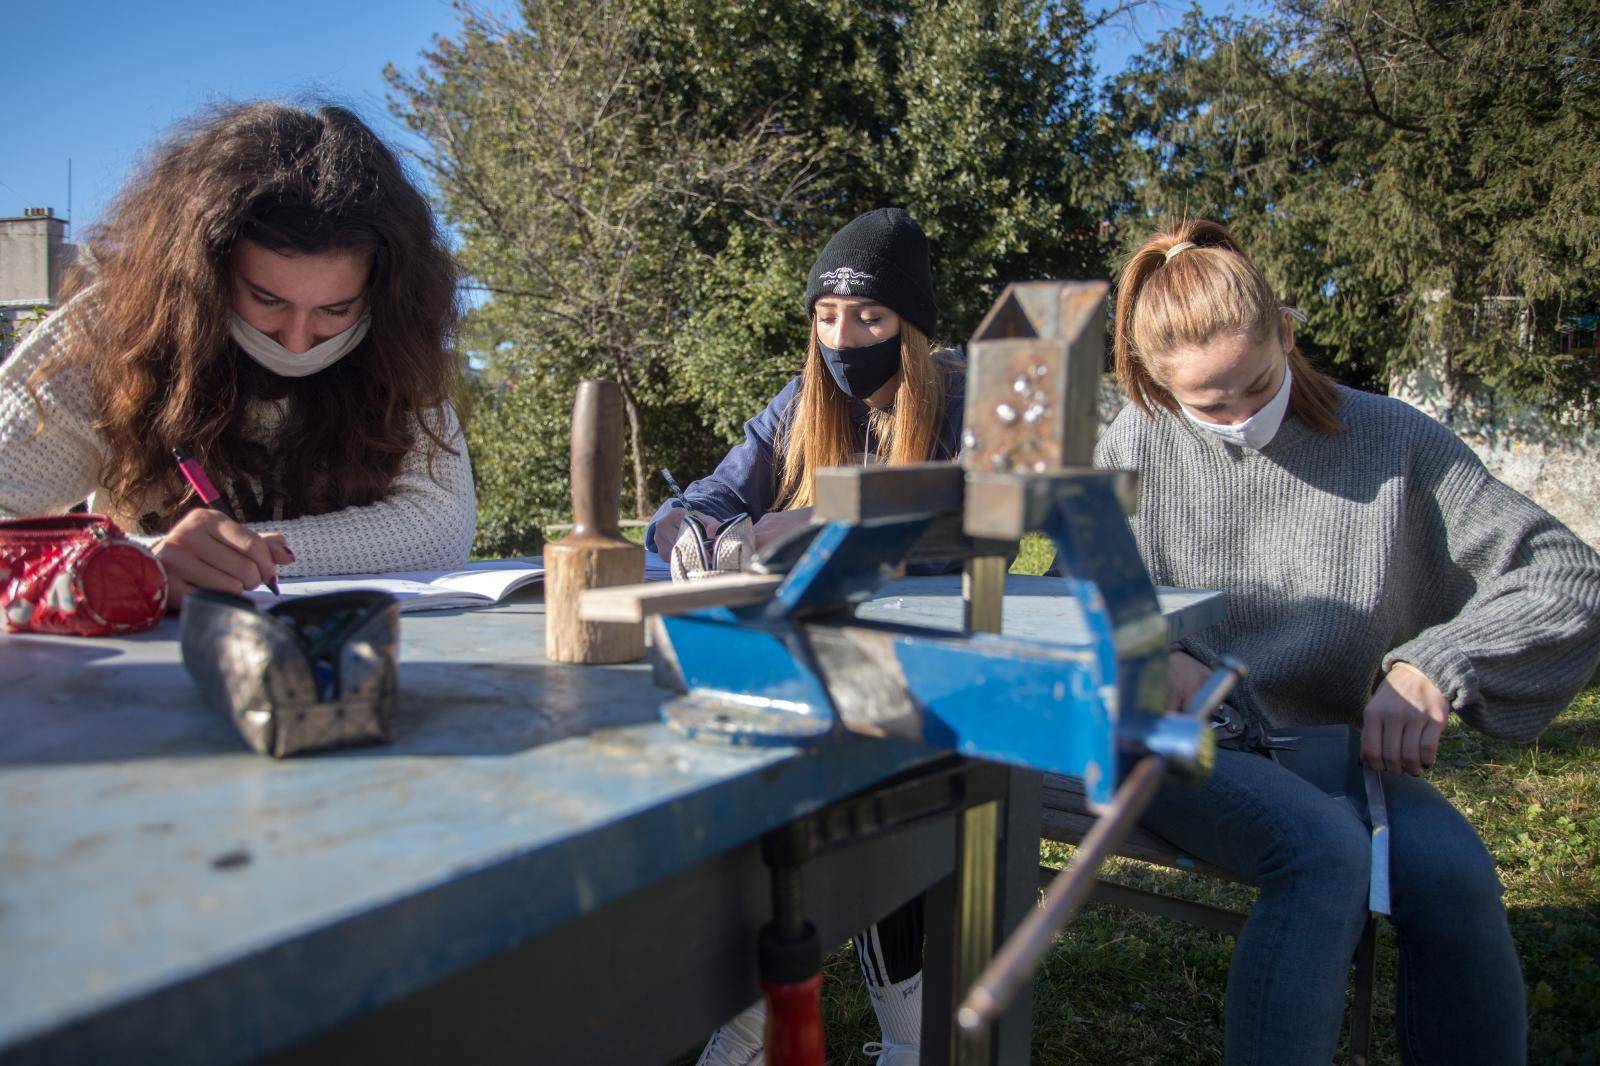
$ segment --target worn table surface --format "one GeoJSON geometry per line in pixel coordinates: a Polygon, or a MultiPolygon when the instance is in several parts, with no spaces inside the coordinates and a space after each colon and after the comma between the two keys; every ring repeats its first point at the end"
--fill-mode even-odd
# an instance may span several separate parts
{"type": "MultiPolygon", "coordinates": [[[[398,734],[395,744],[279,762],[250,753],[223,716],[202,706],[178,659],[175,619],[135,638],[97,641],[0,634],[0,1050],[179,984],[202,1008],[185,1014],[186,1039],[266,1049],[404,996],[446,973],[485,958],[929,758],[924,748],[859,739],[808,757],[789,749],[737,749],[680,740],[658,721],[663,692],[650,686],[647,666],[569,668],[543,660],[543,602],[528,598],[485,610],[404,615],[398,734]]],[[[959,576],[896,581],[863,613],[888,620],[959,627],[959,576]]],[[[1011,577],[1005,628],[1020,635],[1069,640],[1077,614],[1052,579],[1011,577]]],[[[1186,594],[1166,597],[1178,632],[1215,621],[1222,597],[1186,594]]]]}
{"type": "MultiPolygon", "coordinates": [[[[1075,600],[1062,594],[1060,579],[1008,574],[1003,612],[1003,631],[1009,635],[1072,643],[1087,639],[1082,614],[1075,600]]],[[[909,577],[886,583],[877,598],[859,609],[858,614],[878,621],[961,630],[964,605],[961,600],[962,575],[957,573],[930,577],[909,577]]],[[[1222,621],[1226,612],[1226,595],[1209,591],[1160,588],[1158,594],[1168,622],[1169,639],[1174,641],[1222,621]]]]}

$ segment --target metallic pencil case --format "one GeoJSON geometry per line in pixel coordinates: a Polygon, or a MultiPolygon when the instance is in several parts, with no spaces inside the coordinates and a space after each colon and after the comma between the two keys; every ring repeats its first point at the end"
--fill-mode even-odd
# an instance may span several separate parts
{"type": "Polygon", "coordinates": [[[372,591],[352,591],[283,601],[264,611],[245,598],[210,592],[192,592],[182,606],[181,646],[184,665],[209,703],[228,714],[248,744],[257,752],[279,758],[318,750],[392,741],[397,693],[398,601],[390,594],[372,591]]]}

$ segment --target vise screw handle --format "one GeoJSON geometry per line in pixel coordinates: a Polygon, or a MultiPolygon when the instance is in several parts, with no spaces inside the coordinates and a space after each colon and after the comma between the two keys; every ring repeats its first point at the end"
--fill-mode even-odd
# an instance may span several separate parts
{"type": "MultiPolygon", "coordinates": [[[[1147,755],[1137,762],[1079,846],[1070,865],[1051,882],[1040,907],[1032,910],[984,969],[959,1008],[957,1020],[963,1030],[974,1032],[1000,1018],[1019,990],[1033,976],[1058,931],[1075,915],[1092,892],[1099,869],[1134,827],[1157,790],[1169,765],[1165,756],[1147,755]]],[[[1206,721],[1246,672],[1241,662],[1226,656],[1220,665],[1186,704],[1182,713],[1206,721]]]]}

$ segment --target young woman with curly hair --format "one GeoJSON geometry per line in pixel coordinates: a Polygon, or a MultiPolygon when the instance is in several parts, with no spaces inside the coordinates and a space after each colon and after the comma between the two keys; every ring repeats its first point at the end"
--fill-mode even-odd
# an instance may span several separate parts
{"type": "Polygon", "coordinates": [[[179,601],[191,587],[237,592],[282,575],[450,568],[464,562],[474,529],[474,496],[465,447],[450,399],[457,361],[449,346],[457,318],[455,266],[423,198],[389,149],[349,110],[256,103],[222,109],[196,120],[161,148],[123,191],[106,223],[92,230],[84,266],[68,286],[78,294],[34,332],[0,371],[0,517],[60,512],[86,500],[132,533],[150,535],[179,601]],[[219,488],[238,521],[201,506],[173,463],[178,447],[192,452],[219,488]]]}

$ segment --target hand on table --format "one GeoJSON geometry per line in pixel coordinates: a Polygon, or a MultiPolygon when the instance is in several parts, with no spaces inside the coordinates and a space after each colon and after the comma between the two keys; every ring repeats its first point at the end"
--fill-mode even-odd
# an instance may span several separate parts
{"type": "Polygon", "coordinates": [[[789,510],[767,512],[754,526],[755,543],[758,552],[788,535],[812,523],[813,509],[808,507],[789,510]]]}
{"type": "Polygon", "coordinates": [[[1406,662],[1396,662],[1369,701],[1364,711],[1361,755],[1364,765],[1376,770],[1420,776],[1422,770],[1434,764],[1440,739],[1450,711],[1449,703],[1434,683],[1417,668],[1406,662]]]}
{"type": "Polygon", "coordinates": [[[1167,713],[1177,713],[1209,678],[1212,671],[1201,662],[1181,650],[1169,650],[1168,663],[1166,709],[1167,713]]]}
{"type": "Polygon", "coordinates": [[[177,607],[192,589],[205,589],[238,594],[276,579],[277,567],[294,562],[294,557],[282,535],[274,532],[258,534],[215,510],[200,508],[187,513],[156,546],[154,552],[162,563],[169,581],[169,605],[177,607]]]}

